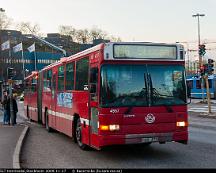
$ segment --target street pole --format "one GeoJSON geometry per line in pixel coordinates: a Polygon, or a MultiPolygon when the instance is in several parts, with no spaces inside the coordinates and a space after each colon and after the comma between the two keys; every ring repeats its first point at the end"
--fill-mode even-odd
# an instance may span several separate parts
{"type": "MultiPolygon", "coordinates": [[[[202,56],[199,54],[200,40],[200,17],[206,16],[204,15],[206,14],[201,14],[197,13],[197,14],[191,16],[193,17],[197,17],[198,19],[198,48],[199,62],[199,69],[201,69],[201,67],[203,64],[202,60],[202,56]]],[[[202,98],[204,103],[204,78],[202,77],[201,79],[202,83],[201,82],[202,93],[202,98]]]]}
{"type": "MultiPolygon", "coordinates": [[[[0,86],[1,92],[0,92],[2,95],[1,96],[1,100],[3,100],[4,96],[3,97],[3,92],[4,88],[3,87],[4,83],[4,79],[1,84],[0,82],[0,86]]],[[[0,8],[0,12],[4,12],[6,11],[2,8],[0,8]]],[[[2,75],[2,80],[3,78],[3,70],[2,73],[0,75],[2,75]]],[[[0,40],[0,46],[1,44],[1,38],[0,40]]],[[[0,27],[0,29],[1,29],[1,28],[0,27]]]]}
{"type": "Polygon", "coordinates": [[[208,104],[208,111],[210,115],[211,112],[211,108],[210,95],[209,88],[208,75],[205,75],[206,89],[207,98],[208,104]]]}

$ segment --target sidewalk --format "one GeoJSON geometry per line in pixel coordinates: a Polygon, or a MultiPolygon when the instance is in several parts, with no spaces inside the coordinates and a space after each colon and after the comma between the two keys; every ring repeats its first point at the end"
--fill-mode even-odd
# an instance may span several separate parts
{"type": "MultiPolygon", "coordinates": [[[[17,100],[18,111],[17,118],[17,124],[24,123],[26,120],[27,122],[27,119],[24,114],[24,109],[23,102],[21,102],[17,100]]],[[[3,120],[3,110],[4,109],[0,108],[0,124],[2,124],[3,120]]]]}
{"type": "Polygon", "coordinates": [[[20,117],[20,113],[24,114],[20,104],[18,104],[18,107],[19,111],[17,117],[17,125],[11,126],[7,125],[3,125],[3,112],[1,108],[0,111],[0,168],[13,168],[14,160],[13,161],[14,157],[15,149],[17,145],[17,143],[25,127],[25,126],[22,125],[23,123],[24,125],[27,120],[24,115],[20,117]]]}
{"type": "Polygon", "coordinates": [[[190,104],[188,104],[188,111],[195,112],[196,112],[201,116],[209,116],[209,118],[216,118],[216,100],[211,99],[210,102],[211,109],[211,113],[209,114],[208,106],[209,107],[207,100],[204,100],[204,103],[202,99],[192,99],[190,104]]]}
{"type": "Polygon", "coordinates": [[[20,125],[12,126],[8,126],[0,124],[0,139],[1,137],[0,144],[0,168],[13,168],[13,156],[17,142],[24,128],[25,127],[20,125]]]}

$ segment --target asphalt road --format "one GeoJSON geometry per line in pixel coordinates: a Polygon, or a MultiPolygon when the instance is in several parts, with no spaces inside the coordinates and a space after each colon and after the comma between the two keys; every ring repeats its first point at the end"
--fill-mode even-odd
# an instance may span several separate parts
{"type": "Polygon", "coordinates": [[[185,145],[177,143],[168,143],[163,145],[156,143],[146,147],[139,145],[115,146],[105,148],[100,151],[91,150],[87,151],[83,151],[73,142],[71,138],[59,133],[49,133],[41,126],[37,124],[31,124],[30,130],[25,143],[23,147],[21,159],[22,161],[21,166],[24,168],[216,168],[215,155],[216,157],[216,131],[190,127],[190,140],[188,145],[185,145]]]}

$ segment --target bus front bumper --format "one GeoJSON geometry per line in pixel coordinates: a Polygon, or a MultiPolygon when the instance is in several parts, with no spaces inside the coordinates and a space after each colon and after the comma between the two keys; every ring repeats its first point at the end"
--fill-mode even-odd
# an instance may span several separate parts
{"type": "Polygon", "coordinates": [[[111,135],[103,136],[99,136],[99,143],[100,147],[111,145],[116,145],[131,144],[148,143],[157,142],[161,143],[170,142],[178,142],[182,143],[187,144],[188,138],[188,132],[186,131],[182,131],[180,132],[159,133],[155,133],[139,134],[118,135],[111,135]]]}

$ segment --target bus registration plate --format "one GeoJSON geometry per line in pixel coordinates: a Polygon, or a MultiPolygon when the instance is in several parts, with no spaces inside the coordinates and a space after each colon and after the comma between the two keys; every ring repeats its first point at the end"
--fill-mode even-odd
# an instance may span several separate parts
{"type": "Polygon", "coordinates": [[[158,142],[158,137],[145,137],[147,138],[142,138],[142,142],[144,143],[153,142],[158,142]]]}

